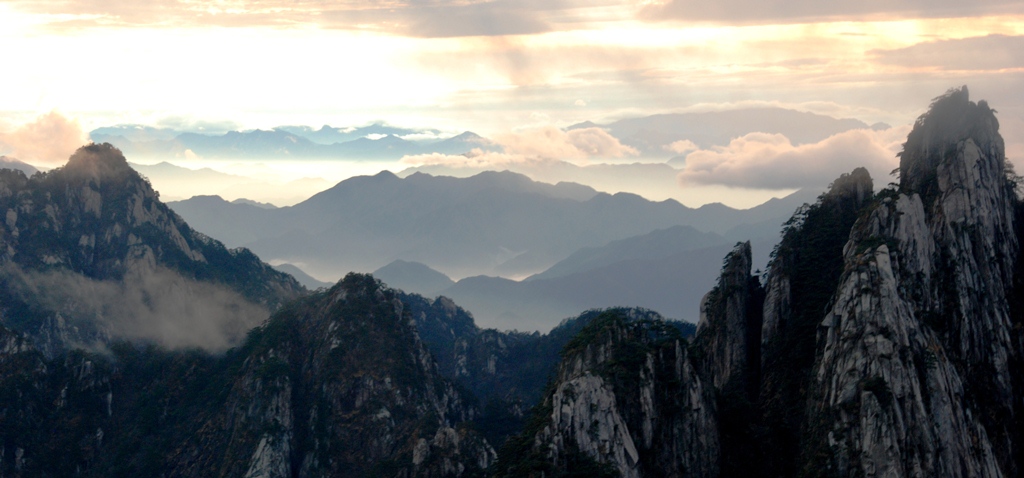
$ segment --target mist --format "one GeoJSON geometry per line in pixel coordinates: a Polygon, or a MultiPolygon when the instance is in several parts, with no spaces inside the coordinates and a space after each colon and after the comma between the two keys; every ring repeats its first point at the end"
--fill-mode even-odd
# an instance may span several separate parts
{"type": "Polygon", "coordinates": [[[270,311],[247,300],[239,294],[222,286],[186,278],[171,270],[162,267],[146,268],[129,273],[122,281],[96,280],[71,271],[59,270],[41,272],[23,270],[18,265],[8,264],[0,268],[0,278],[8,284],[14,297],[36,307],[46,314],[60,317],[83,347],[90,349],[102,348],[102,339],[120,339],[135,342],[150,342],[171,349],[200,348],[210,352],[221,352],[241,342],[249,330],[267,319],[270,311]]]}

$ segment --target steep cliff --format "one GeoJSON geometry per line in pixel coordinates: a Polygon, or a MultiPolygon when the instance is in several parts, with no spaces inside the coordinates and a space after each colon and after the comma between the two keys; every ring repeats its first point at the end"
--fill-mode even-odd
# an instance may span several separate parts
{"type": "Polygon", "coordinates": [[[671,476],[717,476],[719,461],[715,403],[712,391],[700,378],[689,356],[687,343],[677,328],[650,313],[633,309],[612,309],[598,316],[565,346],[558,372],[549,390],[523,435],[513,438],[502,450],[494,476],[671,476]]]}
{"type": "Polygon", "coordinates": [[[751,251],[750,242],[737,244],[733,251],[724,258],[723,269],[717,285],[702,298],[701,318],[697,328],[695,346],[702,351],[704,372],[717,389],[733,388],[756,396],[760,366],[760,334],[762,315],[763,292],[757,277],[751,276],[751,251]]]}
{"type": "Polygon", "coordinates": [[[431,356],[419,340],[409,314],[395,292],[384,287],[372,277],[351,274],[331,289],[290,304],[272,317],[267,324],[251,333],[242,352],[242,361],[222,413],[209,420],[192,439],[180,447],[171,461],[169,476],[466,476],[480,473],[494,461],[494,451],[469,425],[478,412],[452,384],[439,376],[431,356]]]}
{"type": "Polygon", "coordinates": [[[701,375],[713,390],[718,412],[719,454],[721,458],[721,472],[725,477],[747,474],[752,453],[758,446],[754,425],[757,418],[756,406],[761,368],[760,358],[762,318],[762,306],[764,302],[764,292],[758,277],[751,275],[751,243],[740,243],[725,257],[718,283],[702,300],[701,318],[693,344],[694,358],[701,375]]]}
{"type": "Polygon", "coordinates": [[[1020,445],[1014,438],[1021,404],[1018,361],[1022,351],[1011,321],[1008,297],[1020,249],[1013,222],[1017,199],[1007,175],[1002,141],[995,116],[984,102],[971,103],[965,86],[936,99],[929,112],[918,119],[901,155],[901,180],[898,190],[885,190],[854,226],[844,250],[844,272],[829,311],[824,315],[808,415],[809,434],[805,454],[808,473],[847,476],[1014,476],[1019,473],[1020,445]]]}
{"type": "Polygon", "coordinates": [[[784,226],[780,242],[772,254],[772,259],[766,272],[761,335],[761,365],[760,388],[748,433],[758,452],[743,462],[747,467],[747,472],[762,476],[792,476],[800,467],[800,451],[806,426],[806,405],[813,374],[812,369],[817,353],[817,330],[838,286],[843,269],[843,249],[849,238],[850,230],[862,211],[873,199],[873,182],[865,169],[859,168],[837,178],[816,203],[802,208],[784,226]]]}
{"type": "Polygon", "coordinates": [[[109,145],[92,145],[80,148],[63,167],[28,177],[18,171],[0,170],[0,304],[0,322],[17,331],[28,333],[43,353],[52,358],[66,349],[77,347],[100,349],[115,339],[154,341],[173,348],[194,346],[223,350],[240,340],[247,330],[265,320],[270,311],[304,290],[292,277],[274,270],[246,249],[227,250],[223,245],[193,230],[161,202],[146,180],[132,170],[120,152],[109,145]]]}
{"type": "Polygon", "coordinates": [[[244,344],[218,357],[197,351],[168,351],[116,342],[104,356],[76,350],[49,361],[24,337],[0,327],[0,473],[4,476],[222,476],[229,477],[342,476],[479,476],[496,459],[495,452],[471,425],[479,413],[471,399],[438,374],[432,358],[419,340],[408,310],[394,293],[369,276],[351,275],[332,288],[291,303],[249,334],[244,344]]]}

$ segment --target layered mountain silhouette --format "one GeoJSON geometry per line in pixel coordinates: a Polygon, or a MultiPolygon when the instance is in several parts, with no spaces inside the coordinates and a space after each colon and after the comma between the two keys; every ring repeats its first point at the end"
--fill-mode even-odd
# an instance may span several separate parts
{"type": "MultiPolygon", "coordinates": [[[[265,258],[307,264],[314,276],[336,276],[348,270],[375,270],[397,259],[421,262],[454,277],[486,273],[516,275],[540,272],[582,247],[593,246],[677,225],[693,225],[703,230],[728,235],[737,226],[784,220],[802,203],[806,193],[747,210],[735,210],[716,203],[692,210],[673,201],[652,202],[631,194],[603,194],[579,185],[562,183],[555,186],[533,181],[519,174],[490,172],[464,179],[416,174],[403,179],[384,171],[376,176],[351,178],[294,206],[268,211],[229,203],[217,197],[200,197],[169,203],[184,217],[227,244],[248,246],[265,258]]],[[[778,223],[771,231],[762,225],[763,234],[776,235],[778,223]]]]}
{"type": "MultiPolygon", "coordinates": [[[[113,146],[84,146],[63,168],[29,177],[18,171],[0,168],[0,240],[0,472],[5,476],[432,476],[679,476],[905,476],[1012,477],[1024,471],[1022,401],[1024,394],[1024,267],[1021,255],[1024,206],[1016,191],[1021,180],[1007,163],[995,113],[984,101],[971,102],[966,86],[940,95],[914,125],[900,157],[900,182],[876,191],[867,170],[857,169],[836,179],[825,194],[787,220],[765,274],[756,274],[752,242],[735,243],[718,259],[719,275],[701,300],[697,329],[641,307],[584,311],[545,334],[481,329],[471,314],[447,297],[428,298],[391,289],[368,274],[348,274],[333,286],[308,293],[245,250],[231,250],[195,231],[166,207],[113,146]],[[264,314],[276,310],[225,348],[159,340],[184,329],[210,335],[204,325],[264,314]],[[159,324],[162,335],[125,333],[142,324],[159,324]],[[222,304],[195,321],[196,304],[222,304]]],[[[618,257],[638,260],[664,253],[666,237],[710,238],[705,234],[675,227],[581,251],[524,285],[584,274],[605,278],[618,257]]],[[[557,186],[539,186],[549,198],[585,202],[567,197],[557,186]]]]}
{"type": "Polygon", "coordinates": [[[493,149],[491,142],[469,131],[448,138],[438,139],[438,131],[397,128],[381,124],[349,129],[334,128],[325,125],[317,131],[307,127],[281,127],[269,130],[231,131],[221,134],[210,134],[141,127],[130,125],[100,128],[90,132],[92,141],[111,143],[133,157],[172,159],[193,155],[205,158],[258,159],[281,159],[294,158],[317,159],[352,159],[356,160],[383,159],[397,160],[406,155],[434,153],[447,154],[463,154],[475,149],[493,149]]]}
{"type": "Polygon", "coordinates": [[[521,476],[540,471],[552,476],[580,469],[602,476],[1020,476],[1024,427],[1019,416],[1022,366],[1020,288],[1022,203],[1014,190],[1019,179],[1007,165],[995,115],[985,102],[971,103],[965,86],[937,98],[915,125],[902,152],[900,185],[874,192],[871,178],[863,168],[836,179],[828,193],[788,222],[764,281],[751,273],[751,244],[741,242],[726,256],[718,283],[704,298],[695,338],[687,342],[657,321],[611,312],[590,323],[563,349],[558,375],[521,434],[508,441],[493,469],[496,476],[521,476]]]}
{"type": "Polygon", "coordinates": [[[385,171],[375,176],[350,178],[296,206],[269,210],[228,202],[216,197],[197,197],[169,204],[192,224],[232,246],[245,246],[268,260],[293,264],[318,278],[337,277],[349,271],[376,271],[396,261],[421,263],[461,282],[449,289],[418,285],[411,272],[381,270],[392,284],[409,292],[449,295],[471,310],[488,327],[546,330],[582,309],[622,305],[637,305],[659,309],[672,318],[695,320],[700,293],[669,294],[660,286],[681,280],[701,290],[711,285],[717,270],[717,260],[734,241],[735,229],[768,244],[757,258],[759,265],[767,262],[767,252],[778,236],[778,228],[808,196],[801,193],[747,210],[736,210],[716,203],[693,210],[673,201],[652,202],[631,194],[607,195],[573,183],[544,184],[510,172],[488,172],[469,178],[436,177],[418,173],[403,179],[385,171]],[[575,258],[551,272],[544,272],[586,247],[604,247],[604,257],[575,258]],[[581,273],[546,282],[522,283],[498,276],[523,278],[538,273],[537,279],[548,279],[574,270],[581,273]],[[588,273],[604,267],[608,275],[588,273]],[[707,233],[677,225],[695,225],[707,233]],[[711,253],[693,250],[715,246],[711,253]],[[641,237],[661,228],[669,231],[641,237]],[[608,245],[631,238],[633,242],[608,245]]]}

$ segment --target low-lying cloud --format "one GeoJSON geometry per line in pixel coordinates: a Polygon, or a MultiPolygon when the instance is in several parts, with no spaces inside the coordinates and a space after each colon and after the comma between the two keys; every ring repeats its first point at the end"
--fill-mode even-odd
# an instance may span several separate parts
{"type": "Polygon", "coordinates": [[[471,168],[490,167],[499,168],[513,164],[536,163],[567,160],[581,162],[597,158],[618,158],[638,155],[637,150],[622,143],[606,131],[596,127],[575,129],[567,131],[551,126],[547,126],[496,136],[495,141],[502,149],[502,153],[477,149],[462,155],[428,154],[406,156],[400,161],[413,166],[436,165],[471,168]]]}
{"type": "Polygon", "coordinates": [[[77,149],[87,142],[86,135],[77,121],[70,119],[55,111],[40,116],[40,117],[9,132],[0,132],[0,154],[4,154],[32,164],[51,166],[58,166],[64,164],[77,149]]]}
{"type": "Polygon", "coordinates": [[[812,144],[794,145],[782,134],[752,133],[735,139],[727,146],[698,150],[688,154],[678,178],[682,185],[721,185],[748,188],[779,189],[810,187],[822,187],[843,173],[862,166],[867,168],[877,182],[883,183],[889,172],[899,164],[896,154],[900,151],[910,127],[909,125],[880,131],[861,129],[846,131],[812,144]]]}
{"type": "Polygon", "coordinates": [[[122,281],[96,280],[71,271],[26,271],[9,263],[0,270],[0,274],[15,296],[30,304],[34,304],[46,314],[59,314],[69,326],[77,329],[82,336],[70,338],[81,342],[74,345],[87,348],[100,347],[94,342],[105,337],[155,343],[173,349],[198,347],[212,352],[222,351],[239,343],[250,329],[262,323],[270,315],[266,309],[250,302],[239,294],[222,286],[188,279],[173,271],[164,268],[148,269],[131,273],[122,281]]]}

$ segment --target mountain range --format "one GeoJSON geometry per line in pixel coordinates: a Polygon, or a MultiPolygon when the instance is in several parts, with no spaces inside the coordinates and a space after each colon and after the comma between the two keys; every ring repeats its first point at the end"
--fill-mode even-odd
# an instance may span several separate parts
{"type": "Polygon", "coordinates": [[[229,203],[217,197],[197,197],[168,204],[191,223],[232,247],[245,246],[273,263],[290,263],[319,279],[338,277],[350,271],[379,271],[409,292],[449,294],[466,306],[488,327],[545,330],[581,309],[619,305],[659,306],[670,317],[694,320],[700,294],[687,292],[666,301],[664,290],[629,279],[651,274],[670,283],[680,279],[700,290],[710,285],[717,271],[716,259],[735,242],[735,228],[769,246],[761,249],[757,263],[765,265],[769,248],[778,238],[778,227],[811,195],[804,191],[745,211],[714,204],[693,210],[673,201],[652,202],[631,194],[608,195],[574,183],[544,184],[510,172],[486,172],[470,178],[436,177],[418,173],[402,179],[386,171],[377,175],[349,179],[295,206],[272,209],[229,203]],[[403,274],[388,274],[380,268],[397,261],[420,263],[462,281],[448,289],[409,287],[403,274]],[[591,258],[575,265],[565,264],[530,283],[502,279],[497,276],[524,278],[543,272],[584,248],[606,247],[606,259],[591,258]],[[614,269],[619,280],[606,280],[601,288],[593,281],[602,276],[585,273],[601,268],[614,269]],[[669,229],[667,233],[634,239],[634,246],[608,244],[647,234],[659,229],[669,229]],[[550,277],[575,267],[580,273],[543,282],[550,277]],[[701,234],[695,229],[670,229],[681,225],[694,225],[709,234],[701,234]],[[693,251],[705,247],[717,247],[713,253],[693,251]]]}
{"type": "MultiPolygon", "coordinates": [[[[89,133],[93,142],[110,142],[131,157],[164,159],[183,158],[192,155],[207,158],[254,159],[322,158],[364,160],[373,159],[398,160],[404,156],[433,153],[459,155],[478,149],[485,151],[501,151],[500,145],[469,131],[446,138],[436,129],[401,128],[375,122],[367,126],[342,128],[325,125],[317,129],[306,126],[281,126],[267,130],[226,131],[222,133],[196,132],[136,125],[121,125],[97,128],[89,133]]],[[[702,148],[727,145],[732,139],[754,132],[783,134],[795,144],[813,143],[849,129],[888,128],[883,124],[868,125],[856,119],[838,119],[829,116],[776,107],[757,107],[722,111],[664,114],[624,119],[605,124],[586,122],[572,125],[568,129],[595,127],[603,129],[624,144],[635,148],[643,157],[666,158],[674,155],[668,146],[677,141],[689,141],[702,148]]]]}
{"type": "MultiPolygon", "coordinates": [[[[110,144],[80,148],[64,167],[31,176],[0,168],[0,268],[0,472],[5,476],[266,476],[437,476],[755,477],[868,476],[1014,477],[1024,471],[1022,401],[1024,394],[1024,203],[1016,192],[1021,180],[1007,164],[995,113],[984,101],[972,102],[965,86],[936,98],[908,136],[901,157],[899,183],[878,190],[863,167],[837,178],[826,193],[786,221],[765,273],[755,273],[754,243],[738,242],[724,254],[717,279],[701,300],[697,328],[637,307],[585,311],[544,334],[481,329],[470,314],[447,297],[427,298],[394,290],[368,274],[348,274],[331,287],[309,292],[244,249],[229,249],[196,231],[162,203],[149,185],[110,144]],[[227,330],[218,342],[196,340],[227,330]]],[[[527,285],[580,273],[603,276],[613,257],[643,257],[643,250],[660,251],[663,238],[705,235],[682,228],[669,229],[571,255],[547,277],[534,277],[527,285]]]]}
{"type": "Polygon", "coordinates": [[[318,130],[300,127],[283,127],[267,130],[231,131],[218,135],[150,128],[128,125],[101,128],[91,131],[90,137],[93,141],[113,144],[132,157],[166,159],[196,157],[211,159],[281,159],[294,158],[317,159],[398,159],[407,155],[432,153],[449,154],[462,154],[475,149],[491,149],[491,142],[469,131],[447,138],[438,138],[435,131],[408,130],[376,124],[347,132],[326,126],[318,130]],[[404,139],[400,133],[413,139],[404,139]]]}

